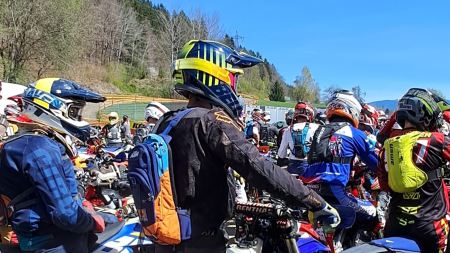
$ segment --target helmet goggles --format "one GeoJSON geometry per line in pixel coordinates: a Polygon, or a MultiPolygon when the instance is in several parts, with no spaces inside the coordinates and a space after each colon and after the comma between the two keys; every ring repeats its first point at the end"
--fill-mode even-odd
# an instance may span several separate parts
{"type": "Polygon", "coordinates": [[[84,101],[74,101],[67,99],[58,98],[58,97],[50,93],[45,92],[41,90],[36,89],[33,87],[28,87],[24,93],[24,98],[31,100],[37,104],[47,109],[56,109],[60,111],[64,117],[66,117],[76,121],[82,121],[82,114],[85,103],[84,101]]]}

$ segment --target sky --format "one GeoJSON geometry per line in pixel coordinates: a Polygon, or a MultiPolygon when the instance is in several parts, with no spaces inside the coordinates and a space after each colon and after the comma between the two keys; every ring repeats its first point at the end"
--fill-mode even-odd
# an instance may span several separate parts
{"type": "Polygon", "coordinates": [[[241,45],[258,52],[274,64],[287,83],[291,83],[300,73],[303,66],[307,66],[322,90],[332,85],[348,89],[358,84],[366,93],[365,101],[370,101],[399,98],[411,87],[433,88],[442,91],[446,97],[450,99],[450,1],[440,0],[427,1],[405,0],[284,0],[273,1],[269,0],[228,0],[224,1],[212,0],[154,0],[154,4],[161,3],[170,10],[183,10],[189,14],[199,10],[209,15],[217,16],[225,33],[242,36],[241,45]]]}

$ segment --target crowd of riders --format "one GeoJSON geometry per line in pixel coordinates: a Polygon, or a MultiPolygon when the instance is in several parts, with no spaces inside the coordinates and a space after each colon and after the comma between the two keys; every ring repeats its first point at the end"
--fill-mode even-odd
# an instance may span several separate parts
{"type": "MultiPolygon", "coordinates": [[[[373,208],[359,194],[352,194],[351,187],[360,183],[358,176],[362,173],[386,211],[383,221],[384,236],[408,238],[415,241],[423,252],[445,252],[449,230],[448,226],[449,198],[443,178],[449,173],[447,165],[450,160],[450,141],[449,132],[450,108],[445,99],[427,89],[411,88],[399,100],[397,110],[389,115],[357,99],[351,91],[338,90],[328,99],[325,112],[319,112],[309,101],[301,101],[285,114],[286,125],[280,127],[270,124],[270,113],[256,109],[245,116],[243,100],[238,96],[238,77],[245,69],[261,63],[260,59],[238,52],[218,42],[194,40],[185,45],[174,63],[173,75],[176,91],[188,100],[187,109],[172,111],[160,103],[152,102],[144,110],[145,125],[132,136],[129,118],[113,112],[108,115],[108,122],[100,131],[108,146],[122,146],[124,142],[145,143],[150,133],[161,135],[170,145],[170,177],[174,199],[173,205],[179,210],[188,210],[189,230],[174,243],[165,241],[150,225],[144,234],[155,237],[156,252],[225,252],[226,244],[221,226],[224,221],[232,217],[235,198],[235,181],[229,179],[233,173],[255,187],[293,206],[302,206],[308,209],[311,222],[326,220],[330,228],[339,230],[339,225],[345,218],[337,207],[344,206],[355,212],[354,227],[368,230],[380,221],[373,208]],[[276,147],[276,163],[261,155],[261,146],[276,147]]],[[[77,148],[93,136],[89,123],[83,120],[82,113],[86,103],[103,103],[106,98],[73,81],[59,78],[45,78],[29,84],[14,106],[6,108],[0,119],[2,139],[0,146],[0,227],[10,226],[16,235],[20,250],[26,252],[88,252],[96,239],[96,234],[105,230],[105,222],[89,202],[79,195],[72,161],[77,157],[77,148]]],[[[141,219],[146,207],[140,207],[139,214],[141,219]]],[[[163,217],[161,213],[156,212],[154,217],[163,217]]]]}

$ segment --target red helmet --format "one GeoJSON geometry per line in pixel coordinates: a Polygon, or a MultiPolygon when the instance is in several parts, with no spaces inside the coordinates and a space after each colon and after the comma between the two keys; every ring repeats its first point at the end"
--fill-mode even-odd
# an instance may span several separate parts
{"type": "Polygon", "coordinates": [[[443,117],[446,122],[450,123],[450,110],[446,111],[443,112],[443,117]]]}
{"type": "Polygon", "coordinates": [[[372,106],[368,104],[365,104],[362,109],[361,111],[360,122],[358,123],[363,124],[373,129],[374,131],[376,127],[377,128],[378,125],[379,115],[378,111],[372,106]]]}
{"type": "Polygon", "coordinates": [[[306,118],[308,122],[313,122],[315,115],[315,108],[308,103],[304,102],[298,102],[295,107],[294,118],[294,119],[297,117],[302,117],[306,118]]]}

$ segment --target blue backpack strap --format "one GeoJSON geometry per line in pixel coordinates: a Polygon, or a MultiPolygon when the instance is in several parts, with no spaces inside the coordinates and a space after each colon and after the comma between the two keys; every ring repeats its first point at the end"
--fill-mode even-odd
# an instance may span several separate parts
{"type": "Polygon", "coordinates": [[[160,135],[162,137],[163,137],[166,142],[167,143],[169,143],[171,141],[171,137],[169,134],[169,133],[172,129],[174,127],[178,124],[180,120],[193,110],[192,108],[187,108],[189,109],[186,109],[177,113],[173,119],[171,120],[167,126],[160,135]]]}
{"type": "Polygon", "coordinates": [[[301,140],[303,150],[305,155],[306,154],[307,154],[309,150],[306,145],[306,140],[307,134],[309,130],[309,123],[308,121],[302,131],[302,142],[301,140]]]}

